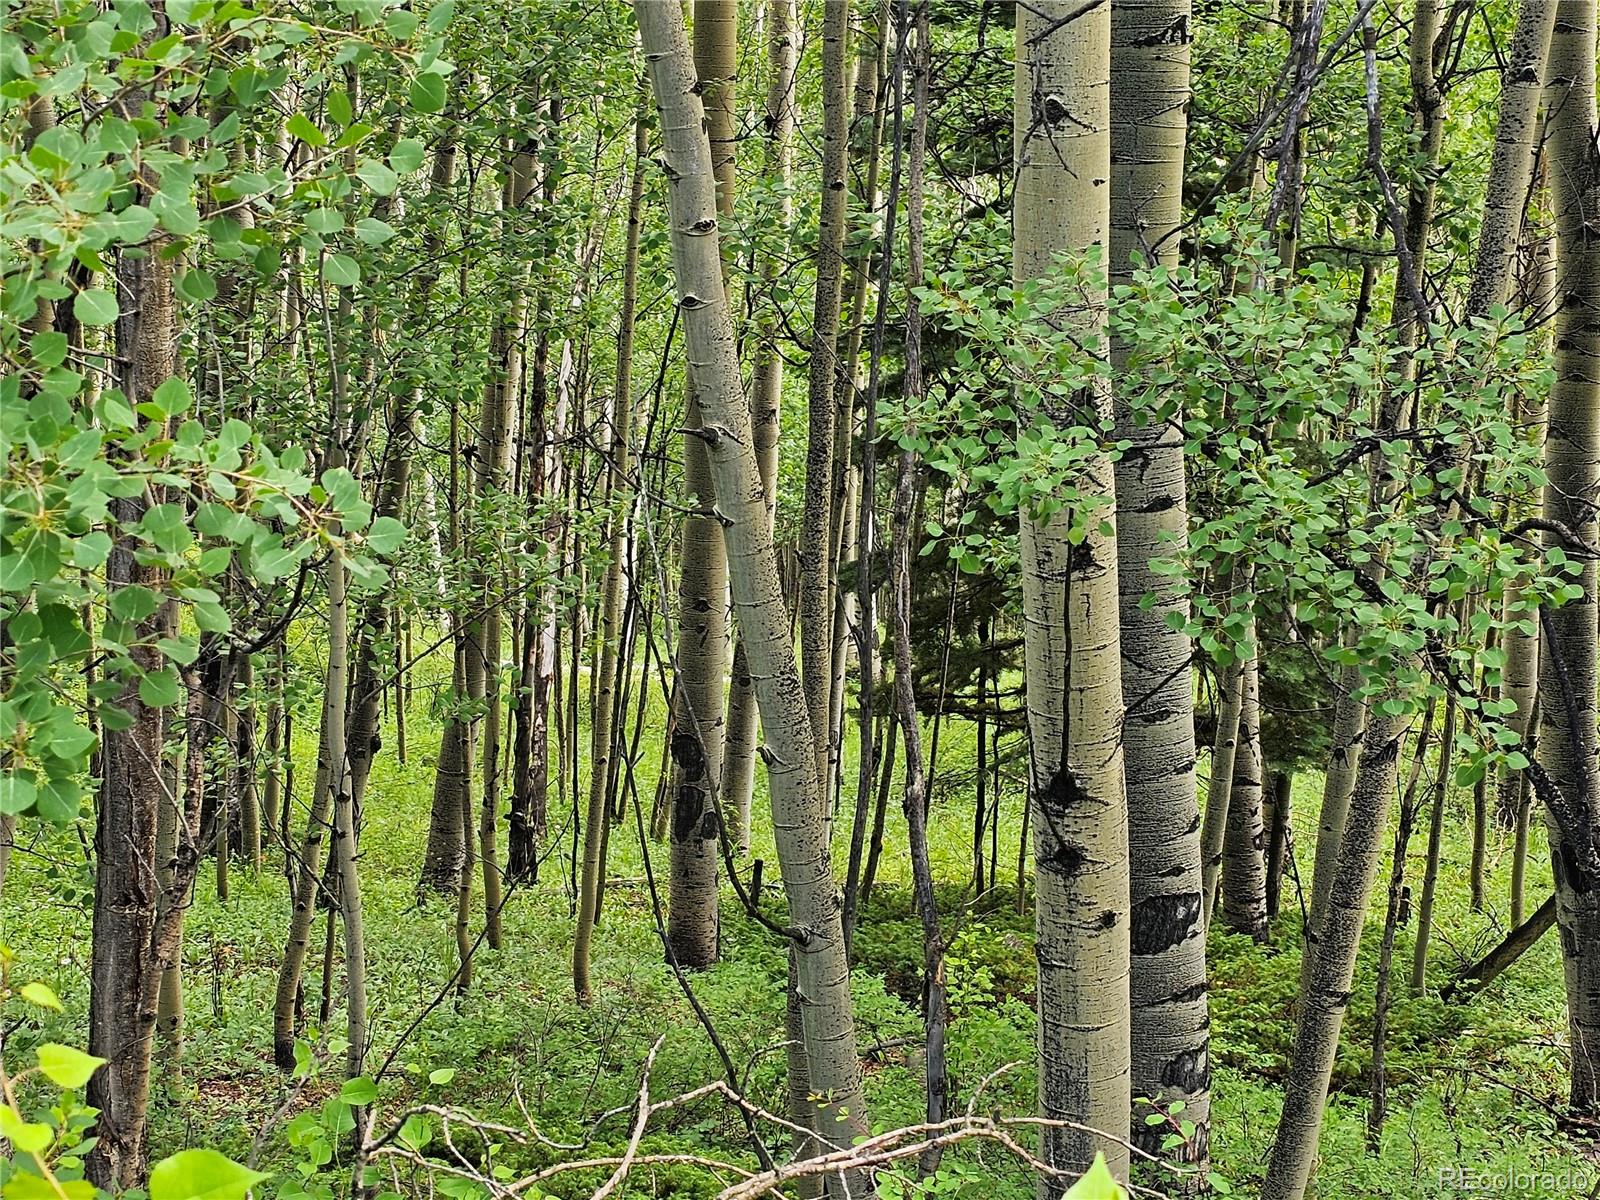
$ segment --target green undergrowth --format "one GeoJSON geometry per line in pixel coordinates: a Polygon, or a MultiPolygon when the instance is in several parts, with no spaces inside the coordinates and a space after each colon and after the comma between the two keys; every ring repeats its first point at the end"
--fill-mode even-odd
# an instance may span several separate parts
{"type": "MultiPolygon", "coordinates": [[[[425,836],[438,731],[422,688],[411,703],[407,763],[396,760],[392,726],[373,773],[361,850],[373,1033],[369,1070],[380,1070],[379,1117],[415,1103],[447,1105],[520,1128],[525,1111],[546,1138],[584,1150],[485,1143],[456,1131],[457,1146],[519,1175],[567,1158],[620,1154],[628,1137],[644,1059],[659,1039],[649,1089],[661,1099],[725,1076],[726,1068],[662,957],[648,875],[664,888],[666,847],[640,844],[631,819],[612,836],[611,880],[594,949],[595,1005],[577,1008],[570,987],[570,822],[551,791],[553,842],[537,883],[516,890],[505,907],[504,949],[480,951],[470,992],[458,999],[445,990],[455,962],[448,904],[418,904],[415,882],[425,836]]],[[[1556,1128],[1563,1091],[1564,1004],[1558,946],[1551,935],[1470,1004],[1444,1005],[1436,987],[1499,938],[1507,922],[1508,835],[1495,834],[1489,910],[1471,913],[1467,893],[1467,795],[1455,795],[1448,816],[1429,995],[1412,997],[1398,977],[1389,1045],[1390,1115],[1378,1156],[1364,1148],[1373,992],[1384,885],[1380,882],[1338,1060],[1316,1189],[1320,1200],[1457,1195],[1441,1174],[1461,1167],[1512,1176],[1503,1196],[1547,1194],[1518,1188],[1518,1173],[1593,1170],[1586,1150],[1556,1128]]],[[[319,1147],[337,1091],[343,1012],[336,965],[329,1025],[320,1023],[322,921],[320,916],[304,994],[311,1074],[291,1085],[271,1065],[270,1010],[287,913],[281,853],[273,850],[260,876],[235,868],[230,900],[218,902],[212,876],[203,874],[188,921],[185,949],[187,1040],[181,1064],[159,1067],[151,1131],[158,1154],[205,1144],[275,1173],[264,1195],[339,1195],[340,1139],[319,1147]],[[296,1164],[329,1159],[308,1178],[296,1164]]],[[[1027,1113],[1034,1100],[1032,917],[1017,915],[1015,868],[1022,807],[1020,742],[1004,757],[999,886],[981,898],[970,889],[974,742],[970,725],[945,723],[929,834],[947,929],[951,1023],[948,1055],[956,1106],[1027,1113]]],[[[1292,878],[1269,946],[1217,930],[1210,938],[1215,1165],[1241,1195],[1257,1192],[1280,1101],[1299,965],[1297,892],[1292,878]]],[[[923,1117],[919,998],[921,949],[895,792],[879,881],[857,934],[854,990],[872,1126],[888,1130],[923,1117]]],[[[0,935],[20,956],[12,978],[44,980],[65,999],[65,1013],[34,1015],[12,1035],[12,1061],[43,1040],[83,1043],[88,996],[90,878],[81,829],[19,846],[5,890],[0,935]]],[[[743,1089],[757,1105],[783,1110],[785,948],[724,890],[721,963],[689,978],[743,1089]]],[[[710,1098],[663,1115],[643,1142],[642,1152],[692,1154],[755,1166],[743,1124],[731,1107],[710,1098]]],[[[941,1195],[1023,1199],[1032,1183],[1001,1149],[969,1143],[947,1155],[936,1182],[941,1195]]],[[[638,1169],[628,1195],[706,1196],[719,1186],[704,1169],[672,1165],[638,1169]]],[[[1297,869],[1308,875],[1320,779],[1302,774],[1294,792],[1297,869]]],[[[639,794],[653,796],[664,722],[652,711],[640,754],[639,794]]],[[[606,1171],[561,1175],[546,1194],[587,1197],[606,1171]]],[[[848,760],[836,836],[842,875],[856,772],[848,760]]],[[[384,1177],[401,1196],[438,1194],[409,1166],[384,1177]]],[[[770,833],[758,795],[755,850],[776,880],[770,833]]],[[[303,735],[295,744],[298,779],[311,779],[314,745],[303,735]]],[[[1395,961],[1409,968],[1413,925],[1401,931],[1395,961]]],[[[1529,877],[1547,887],[1548,864],[1541,858],[1529,877]]],[[[782,905],[769,884],[762,902],[773,913],[782,905]]],[[[783,1134],[765,1131],[781,1153],[783,1134]]]]}

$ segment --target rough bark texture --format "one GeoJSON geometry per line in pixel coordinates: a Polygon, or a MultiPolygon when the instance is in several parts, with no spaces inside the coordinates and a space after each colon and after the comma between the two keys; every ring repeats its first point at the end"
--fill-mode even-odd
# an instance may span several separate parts
{"type": "MultiPolygon", "coordinates": [[[[1152,560],[1182,555],[1187,541],[1187,493],[1180,412],[1164,420],[1137,413],[1118,398],[1116,436],[1131,443],[1116,464],[1122,694],[1127,710],[1122,734],[1130,840],[1132,1093],[1165,1105],[1181,1100],[1197,1134],[1176,1153],[1187,1162],[1204,1163],[1209,1141],[1209,1025],[1201,896],[1201,824],[1197,798],[1190,638],[1168,624],[1171,612],[1188,618],[1188,600],[1171,578],[1151,570],[1152,560]]],[[[1138,261],[1172,265],[1177,260],[1190,83],[1190,0],[1114,0],[1111,6],[1111,171],[1109,267],[1112,284],[1123,282],[1138,261]]],[[[1138,1105],[1132,1114],[1132,1139],[1148,1152],[1160,1152],[1165,1128],[1145,1125],[1148,1108],[1138,1105]]]]}
{"type": "MultiPolygon", "coordinates": [[[[131,717],[125,729],[106,725],[100,753],[102,776],[96,818],[89,1052],[109,1061],[88,1083],[87,1102],[100,1111],[96,1144],[86,1163],[89,1180],[107,1189],[141,1186],[148,1167],[146,1125],[152,1045],[162,964],[155,943],[162,894],[157,880],[156,835],[159,806],[171,802],[159,765],[165,756],[166,712],[140,702],[136,679],[131,679],[113,703],[131,717]]],[[[131,404],[141,403],[176,370],[177,328],[171,264],[151,245],[146,254],[124,256],[116,269],[118,290],[130,300],[116,324],[116,349],[122,365],[121,388],[131,404]]],[[[133,538],[118,538],[107,564],[107,588],[140,587],[163,590],[165,572],[135,560],[133,538]]],[[[167,619],[159,608],[126,637],[134,663],[146,670],[160,670],[163,657],[154,645],[167,619]]],[[[144,497],[113,500],[112,513],[122,526],[138,522],[147,506],[144,497]]]]}
{"type": "Polygon", "coordinates": [[[1201,836],[1202,866],[1201,902],[1203,923],[1209,927],[1223,864],[1230,798],[1234,780],[1243,701],[1244,659],[1237,658],[1222,669],[1219,686],[1217,727],[1214,736],[1201,836]]]}
{"type": "MultiPolygon", "coordinates": [[[[1129,1126],[1130,1101],[1128,828],[1123,774],[1117,560],[1111,463],[1096,458],[1078,486],[1106,502],[1093,513],[1081,544],[1068,541],[1075,514],[1065,509],[1042,521],[1023,514],[1021,533],[1027,704],[1031,740],[1029,808],[1035,843],[1040,1105],[1044,1114],[1118,1135],[1129,1126]]],[[[1016,155],[1013,272],[1019,282],[1051,273],[1053,253],[1103,246],[1109,233],[1110,128],[1110,9],[1050,2],[1017,11],[1014,144],[1016,155]]],[[[1126,1177],[1129,1153],[1122,1143],[1076,1131],[1051,1129],[1042,1136],[1044,1157],[1059,1169],[1083,1170],[1102,1150],[1116,1175],[1126,1177]]],[[[1083,423],[1085,409],[1104,420],[1111,417],[1111,396],[1098,388],[1043,414],[1061,428],[1083,423]]],[[[1105,316],[1103,297],[1062,318],[1088,332],[1099,328],[1105,316]]],[[[1041,1179],[1041,1196],[1058,1197],[1066,1186],[1058,1179],[1041,1179]]]]}
{"type": "MultiPolygon", "coordinates": [[[[1600,149],[1596,143],[1596,9],[1591,0],[1560,0],[1551,43],[1546,103],[1551,160],[1550,180],[1557,232],[1557,311],[1554,352],[1555,380],[1550,391],[1544,461],[1548,482],[1542,499],[1545,517],[1564,526],[1588,547],[1600,542],[1600,149]]],[[[1546,796],[1546,820],[1556,878],[1556,898],[1567,989],[1572,1063],[1571,1102],[1584,1113],[1600,1109],[1600,735],[1596,728],[1597,656],[1597,606],[1600,602],[1600,562],[1584,556],[1578,578],[1584,595],[1542,615],[1539,762],[1561,797],[1546,796]]],[[[1564,545],[1561,535],[1547,534],[1547,546],[1564,545]]]]}
{"type": "MultiPolygon", "coordinates": [[[[847,1145],[867,1128],[841,923],[829,858],[813,734],[795,658],[746,403],[743,396],[733,328],[722,285],[714,181],[695,72],[677,6],[638,0],[635,6],[653,90],[660,110],[677,293],[690,360],[700,389],[702,436],[709,450],[718,508],[723,517],[735,612],[746,647],[761,713],[779,859],[795,941],[796,984],[808,1070],[810,1125],[823,1145],[847,1145]]],[[[858,1171],[829,1182],[830,1192],[866,1195],[870,1184],[858,1171]]]]}
{"type": "Polygon", "coordinates": [[[1438,758],[1430,795],[1430,822],[1422,889],[1417,912],[1417,927],[1413,947],[1413,957],[1409,983],[1412,994],[1420,994],[1424,988],[1442,847],[1442,836],[1456,734],[1457,696],[1453,691],[1447,696],[1442,722],[1438,758]]]}

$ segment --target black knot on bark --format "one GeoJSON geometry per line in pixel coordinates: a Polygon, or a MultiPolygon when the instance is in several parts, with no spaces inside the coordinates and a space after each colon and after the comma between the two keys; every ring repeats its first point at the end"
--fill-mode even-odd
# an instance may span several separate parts
{"type": "Polygon", "coordinates": [[[691,779],[698,778],[705,772],[705,757],[699,738],[689,731],[678,731],[673,734],[670,745],[671,755],[675,764],[691,779]]]}
{"type": "Polygon", "coordinates": [[[1136,956],[1147,956],[1162,953],[1182,943],[1193,933],[1201,916],[1201,896],[1199,891],[1151,896],[1139,902],[1133,909],[1130,942],[1131,953],[1136,956]]]}
{"type": "Polygon", "coordinates": [[[1064,878],[1070,878],[1078,874],[1090,859],[1084,847],[1063,840],[1040,856],[1038,863],[1039,868],[1064,878]]]}
{"type": "Polygon", "coordinates": [[[1069,114],[1069,110],[1061,97],[1055,94],[1050,94],[1044,97],[1041,107],[1041,114],[1046,124],[1056,126],[1064,122],[1069,114]]]}
{"type": "Polygon", "coordinates": [[[1187,1094],[1197,1093],[1207,1088],[1210,1078],[1208,1041],[1200,1046],[1183,1051],[1165,1064],[1162,1069],[1162,1082],[1165,1086],[1187,1094]]]}

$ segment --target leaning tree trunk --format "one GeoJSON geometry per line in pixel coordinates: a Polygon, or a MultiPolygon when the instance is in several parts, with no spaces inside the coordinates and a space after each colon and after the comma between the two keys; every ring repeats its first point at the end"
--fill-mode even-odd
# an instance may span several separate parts
{"type": "MultiPolygon", "coordinates": [[[[684,452],[685,501],[691,510],[684,523],[682,573],[679,602],[677,717],[671,742],[675,782],[671,812],[669,940],[673,956],[682,967],[701,968],[714,964],[718,955],[718,903],[719,815],[714,791],[722,775],[724,682],[727,660],[727,553],[717,520],[708,448],[701,439],[686,433],[684,452]]],[[[736,161],[734,107],[737,60],[736,3],[732,0],[695,0],[693,54],[707,123],[719,218],[731,218],[736,161]]],[[[697,365],[691,355],[687,427],[702,425],[697,365]]]]}
{"type": "Polygon", "coordinates": [[[1241,724],[1246,660],[1241,647],[1222,669],[1218,691],[1217,722],[1210,759],[1210,769],[1201,834],[1201,911],[1203,924],[1209,927],[1224,859],[1227,826],[1241,724]]]}
{"type": "MultiPolygon", "coordinates": [[[[1077,1129],[1049,1128],[1042,1137],[1045,1161],[1065,1171],[1083,1171],[1102,1150],[1117,1176],[1126,1177],[1129,1154],[1119,1135],[1129,1126],[1130,1100],[1128,827],[1123,775],[1117,557],[1111,462],[1096,456],[1087,464],[1080,488],[1104,501],[1077,531],[1072,512],[1064,509],[1040,521],[1022,513],[1021,546],[1028,721],[1031,737],[1029,809],[1035,844],[1038,981],[1039,1093],[1042,1113],[1110,1134],[1102,1137],[1077,1129]]],[[[1054,0],[1017,10],[1014,139],[1016,162],[1013,269],[1018,284],[1052,273],[1056,252],[1082,253],[1105,243],[1108,235],[1110,11],[1054,0]]],[[[1061,429],[1112,416],[1110,392],[1097,386],[1067,401],[1056,401],[1039,416],[1061,429]]],[[[1106,318],[1103,293],[1061,318],[1079,332],[1097,336],[1106,318]]],[[[1066,1185],[1059,1176],[1039,1182],[1041,1197],[1059,1197],[1066,1185]]]]}
{"type": "MultiPolygon", "coordinates": [[[[1596,142],[1596,8],[1591,0],[1560,0],[1551,44],[1546,103],[1557,248],[1555,379],[1549,394],[1543,515],[1590,548],[1600,541],[1600,220],[1600,148],[1596,142]]],[[[1600,1110],[1600,834],[1600,734],[1597,730],[1597,607],[1600,603],[1600,561],[1578,552],[1580,597],[1541,615],[1539,766],[1549,779],[1543,795],[1556,879],[1557,920],[1561,933],[1570,1026],[1572,1106],[1585,1114],[1600,1110]]],[[[1545,535],[1546,547],[1579,551],[1554,529],[1545,535]]]]}
{"type": "MultiPolygon", "coordinates": [[[[1171,578],[1150,569],[1155,558],[1183,555],[1187,536],[1187,494],[1181,414],[1138,414],[1119,396],[1116,406],[1117,437],[1131,443],[1115,465],[1124,719],[1123,750],[1129,820],[1131,931],[1131,1091],[1164,1107],[1180,1101],[1196,1135],[1171,1154],[1190,1164],[1204,1165],[1209,1145],[1209,1028],[1201,889],[1200,815],[1197,798],[1190,639],[1171,613],[1188,619],[1188,599],[1171,578]]],[[[1111,173],[1109,267],[1112,283],[1127,282],[1136,259],[1171,266],[1177,262],[1190,82],[1190,0],[1113,0],[1111,7],[1111,173]]],[[[1132,1140],[1147,1152],[1160,1153],[1166,1128],[1145,1124],[1150,1108],[1138,1105],[1132,1115],[1132,1140]]]]}
{"type": "MultiPolygon", "coordinates": [[[[789,191],[795,111],[794,95],[797,49],[795,0],[767,0],[766,12],[769,70],[764,126],[767,132],[766,174],[779,193],[773,221],[786,230],[792,218],[793,203],[789,191]]],[[[755,694],[742,641],[736,641],[730,678],[719,798],[729,837],[742,853],[749,853],[756,756],[757,712],[755,694]]],[[[755,447],[770,523],[776,507],[777,450],[784,361],[777,348],[778,325],[774,301],[768,293],[782,270],[777,256],[763,258],[757,274],[765,286],[756,316],[750,404],[755,447]]]]}
{"type": "MultiPolygon", "coordinates": [[[[691,361],[697,365],[701,425],[694,434],[707,444],[728,553],[736,619],[746,646],[765,733],[774,826],[790,919],[796,931],[794,959],[808,1077],[809,1126],[824,1146],[847,1146],[867,1128],[842,930],[830,863],[814,736],[798,672],[741,381],[734,333],[722,283],[714,176],[696,75],[677,5],[638,0],[635,7],[654,92],[660,109],[677,295],[691,361]]],[[[871,1185],[857,1169],[829,1182],[830,1192],[866,1195],[871,1185]]]]}

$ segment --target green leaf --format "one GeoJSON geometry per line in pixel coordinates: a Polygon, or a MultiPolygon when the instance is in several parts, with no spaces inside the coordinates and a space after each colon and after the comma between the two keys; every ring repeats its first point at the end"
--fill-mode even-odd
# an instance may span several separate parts
{"type": "Polygon", "coordinates": [[[397,173],[382,162],[372,159],[365,159],[357,167],[355,173],[367,186],[372,191],[381,196],[387,196],[393,193],[398,183],[397,173]]]}
{"type": "Polygon", "coordinates": [[[37,1047],[36,1054],[41,1071],[62,1089],[79,1089],[84,1087],[95,1072],[106,1060],[58,1043],[44,1043],[37,1047]]]}
{"type": "Polygon", "coordinates": [[[1103,1152],[1097,1152],[1095,1159],[1088,1171],[1064,1194],[1063,1200],[1126,1200],[1126,1193],[1112,1175],[1106,1163],[1103,1152]]]}
{"type": "Polygon", "coordinates": [[[37,788],[32,773],[8,772],[0,775],[0,815],[17,815],[28,811],[33,805],[37,796],[37,788]]]}
{"type": "Polygon", "coordinates": [[[430,73],[417,76],[410,85],[409,96],[412,108],[419,113],[428,114],[439,112],[444,108],[446,97],[446,82],[443,76],[430,73]]]}
{"type": "Polygon", "coordinates": [[[415,138],[402,138],[397,141],[388,156],[389,164],[398,174],[405,175],[416,171],[422,164],[425,154],[425,147],[423,142],[415,138]]]}
{"type": "Polygon", "coordinates": [[[356,1106],[369,1104],[378,1098],[378,1088],[370,1077],[362,1076],[345,1081],[340,1092],[340,1099],[349,1104],[356,1106]]]}
{"type": "Polygon", "coordinates": [[[234,1162],[221,1153],[207,1149],[188,1149],[163,1160],[151,1170],[149,1182],[149,1200],[243,1200],[250,1188],[269,1177],[234,1162]]]}
{"type": "Polygon", "coordinates": [[[295,113],[286,124],[286,130],[291,136],[314,146],[322,147],[327,145],[327,137],[302,113],[295,113]]]}
{"type": "Polygon", "coordinates": [[[90,288],[79,292],[74,302],[74,315],[81,324],[91,326],[106,326],[112,324],[119,316],[120,308],[114,294],[108,290],[97,288],[90,288]]]}
{"type": "Polygon", "coordinates": [[[327,259],[324,265],[324,275],[328,282],[336,286],[351,287],[360,282],[361,274],[359,264],[348,255],[334,254],[327,259]]]}
{"type": "Polygon", "coordinates": [[[64,1012],[62,1003],[54,991],[46,985],[36,981],[22,985],[18,992],[20,998],[39,1007],[59,1012],[64,1012]]]}
{"type": "Polygon", "coordinates": [[[373,521],[365,536],[367,544],[374,553],[385,556],[392,554],[402,544],[407,532],[405,525],[394,517],[380,517],[373,521]]]}
{"type": "MultiPolygon", "coordinates": [[[[8,1105],[0,1104],[0,1135],[9,1140],[16,1149],[35,1155],[43,1153],[53,1141],[52,1131],[47,1124],[26,1122],[19,1113],[8,1105]]],[[[28,1176],[14,1175],[8,1183],[8,1196],[17,1194],[11,1190],[19,1179],[36,1178],[28,1176]]],[[[48,1189],[38,1195],[52,1195],[48,1189]]]]}
{"type": "Polygon", "coordinates": [[[175,283],[175,290],[180,297],[192,303],[203,303],[212,299],[217,295],[217,284],[214,277],[207,271],[197,268],[191,268],[180,275],[175,283]]]}
{"type": "Polygon", "coordinates": [[[456,1075],[456,1068],[438,1068],[429,1073],[429,1083],[436,1085],[444,1085],[450,1083],[456,1075]]]}
{"type": "Polygon", "coordinates": [[[166,380],[155,389],[151,398],[163,415],[169,417],[177,415],[187,410],[193,402],[192,393],[187,383],[182,379],[176,376],[166,380]]]}
{"type": "Polygon", "coordinates": [[[368,217],[357,221],[354,230],[358,239],[368,245],[380,245],[395,236],[395,229],[383,220],[368,217]]]}
{"type": "Polygon", "coordinates": [[[20,554],[0,554],[0,592],[25,592],[33,584],[35,577],[34,568],[27,558],[20,554]]]}
{"type": "Polygon", "coordinates": [[[141,677],[138,689],[139,698],[146,706],[154,708],[166,707],[176,704],[180,695],[180,682],[174,669],[167,668],[157,672],[148,673],[141,677]]]}

